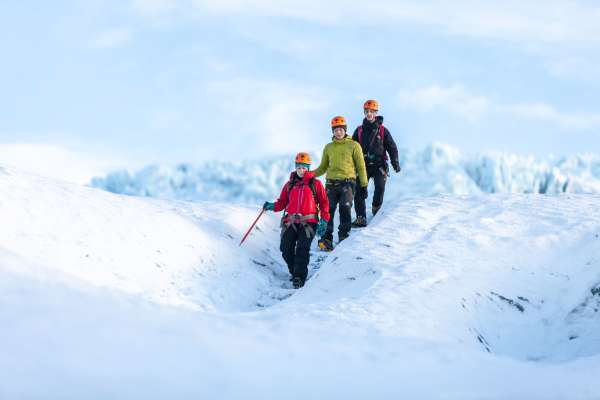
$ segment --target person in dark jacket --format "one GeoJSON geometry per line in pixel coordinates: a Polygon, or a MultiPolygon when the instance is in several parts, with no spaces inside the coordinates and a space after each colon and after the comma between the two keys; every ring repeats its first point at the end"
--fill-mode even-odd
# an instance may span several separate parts
{"type": "Polygon", "coordinates": [[[282,220],[282,227],[280,249],[292,278],[293,285],[296,290],[303,286],[307,277],[311,243],[316,233],[322,238],[327,228],[327,224],[330,218],[328,197],[323,184],[309,171],[311,160],[309,153],[299,152],[295,160],[295,171],[291,173],[289,181],[285,184],[277,201],[264,203],[263,208],[274,212],[285,210],[282,220]]]}
{"type": "MultiPolygon", "coordinates": [[[[379,105],[376,100],[367,100],[363,105],[365,117],[361,126],[357,127],[353,134],[353,140],[359,142],[363,151],[367,171],[368,179],[374,178],[374,192],[372,202],[372,214],[375,215],[379,210],[382,204],[385,190],[385,185],[389,174],[388,157],[392,166],[396,173],[400,172],[401,168],[399,163],[397,147],[390,133],[387,128],[383,126],[383,117],[378,115],[379,105]]],[[[355,195],[354,204],[356,215],[356,219],[352,224],[353,227],[363,227],[367,226],[366,212],[366,197],[361,192],[362,188],[357,190],[355,195]]]]}

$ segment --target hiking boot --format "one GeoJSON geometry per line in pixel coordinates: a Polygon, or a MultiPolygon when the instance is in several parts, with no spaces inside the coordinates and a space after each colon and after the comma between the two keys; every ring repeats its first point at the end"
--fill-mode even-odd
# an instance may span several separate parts
{"type": "Polygon", "coordinates": [[[333,250],[333,245],[332,241],[328,239],[323,238],[319,240],[318,243],[319,248],[323,251],[327,251],[329,252],[333,250]]]}
{"type": "Polygon", "coordinates": [[[338,234],[338,239],[339,239],[338,243],[342,242],[344,240],[350,236],[348,234],[344,235],[338,234]]]}
{"type": "Polygon", "coordinates": [[[367,221],[365,217],[361,216],[357,216],[356,220],[353,222],[352,222],[351,226],[357,228],[366,227],[367,225],[367,221]]]}
{"type": "Polygon", "coordinates": [[[292,282],[294,289],[298,289],[304,286],[304,281],[299,277],[294,277],[292,282]]]}
{"type": "Polygon", "coordinates": [[[373,216],[375,216],[381,207],[381,205],[377,206],[372,206],[372,212],[373,216]]]}

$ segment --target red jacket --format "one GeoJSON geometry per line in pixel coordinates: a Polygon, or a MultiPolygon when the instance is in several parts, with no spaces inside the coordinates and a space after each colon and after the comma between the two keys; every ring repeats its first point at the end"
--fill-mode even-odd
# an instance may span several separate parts
{"type": "MultiPolygon", "coordinates": [[[[310,179],[313,178],[313,184],[316,194],[316,200],[319,205],[321,219],[329,221],[330,217],[329,212],[329,201],[324,187],[320,180],[314,178],[314,174],[309,171],[307,171],[302,178],[297,177],[296,172],[291,172],[290,180],[286,183],[281,192],[279,199],[275,202],[274,209],[275,212],[280,211],[285,209],[288,214],[295,214],[308,215],[317,213],[315,198],[309,184],[310,179]],[[294,185],[291,190],[287,190],[291,181],[294,181],[294,185]]],[[[311,218],[306,221],[316,223],[319,221],[315,218],[311,218]]]]}

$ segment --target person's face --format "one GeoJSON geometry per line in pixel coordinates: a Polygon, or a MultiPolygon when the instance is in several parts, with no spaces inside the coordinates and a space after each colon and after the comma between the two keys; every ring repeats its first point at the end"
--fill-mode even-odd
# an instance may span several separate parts
{"type": "Polygon", "coordinates": [[[296,168],[296,172],[299,177],[302,178],[305,173],[306,173],[307,169],[307,167],[303,165],[297,165],[296,168]]]}
{"type": "Polygon", "coordinates": [[[346,134],[346,131],[341,127],[337,127],[333,130],[333,134],[335,138],[339,140],[343,139],[346,134]]]}
{"type": "Polygon", "coordinates": [[[364,113],[366,118],[369,122],[373,122],[374,121],[376,117],[378,112],[376,110],[366,109],[365,108],[364,113]]]}

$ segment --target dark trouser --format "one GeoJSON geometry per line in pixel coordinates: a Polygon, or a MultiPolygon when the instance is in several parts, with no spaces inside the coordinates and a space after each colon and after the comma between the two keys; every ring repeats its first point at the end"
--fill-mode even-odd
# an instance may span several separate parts
{"type": "Polygon", "coordinates": [[[299,277],[304,283],[308,273],[308,265],[310,256],[309,252],[311,243],[315,235],[316,223],[307,223],[313,230],[308,230],[301,224],[292,224],[282,232],[280,247],[283,257],[287,264],[290,274],[294,277],[299,277]]]}
{"type": "Polygon", "coordinates": [[[355,180],[327,180],[326,185],[327,194],[330,206],[329,212],[330,214],[330,219],[327,225],[327,230],[323,237],[324,239],[333,240],[334,220],[335,211],[339,204],[340,222],[338,229],[338,236],[341,241],[347,237],[348,237],[351,227],[351,212],[355,186],[355,180]]]}
{"type": "MultiPolygon", "coordinates": [[[[368,179],[373,178],[375,187],[373,196],[372,197],[372,207],[377,210],[382,205],[387,177],[388,166],[387,164],[381,167],[373,166],[367,166],[367,173],[368,179]]],[[[355,202],[354,206],[357,217],[361,216],[366,218],[366,201],[365,201],[362,188],[357,188],[354,200],[355,202]]]]}

